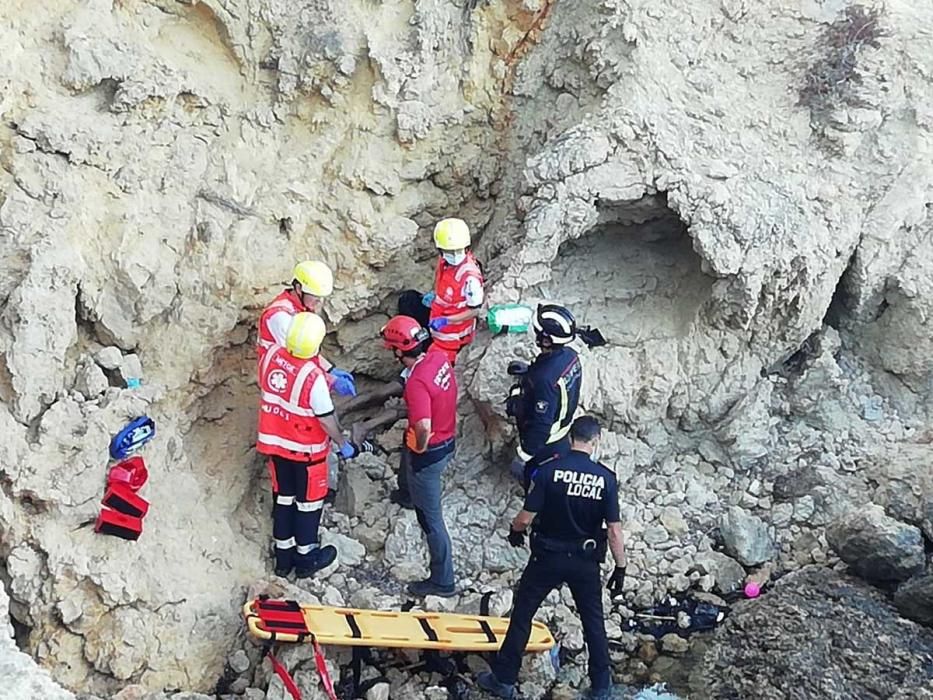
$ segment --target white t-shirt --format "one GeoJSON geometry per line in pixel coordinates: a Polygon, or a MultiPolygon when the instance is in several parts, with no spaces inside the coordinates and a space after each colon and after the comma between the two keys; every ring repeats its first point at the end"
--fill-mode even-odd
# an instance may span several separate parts
{"type": "Polygon", "coordinates": [[[316,416],[324,416],[334,412],[334,406],[328,386],[326,378],[321,373],[315,381],[311,388],[310,395],[311,408],[316,416]]]}

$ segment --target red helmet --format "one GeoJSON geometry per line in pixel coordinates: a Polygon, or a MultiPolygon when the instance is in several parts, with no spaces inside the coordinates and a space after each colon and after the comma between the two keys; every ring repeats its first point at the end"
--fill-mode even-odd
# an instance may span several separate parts
{"type": "Polygon", "coordinates": [[[429,338],[429,334],[413,317],[398,315],[391,318],[387,324],[381,329],[380,334],[384,341],[385,347],[406,352],[413,350],[429,338]]]}

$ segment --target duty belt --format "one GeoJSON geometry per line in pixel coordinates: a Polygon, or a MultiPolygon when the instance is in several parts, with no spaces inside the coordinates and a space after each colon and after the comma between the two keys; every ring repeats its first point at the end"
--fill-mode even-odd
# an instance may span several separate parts
{"type": "Polygon", "coordinates": [[[605,556],[607,540],[604,534],[596,538],[570,539],[559,539],[551,538],[532,533],[530,540],[532,550],[539,550],[545,552],[577,554],[588,557],[601,558],[605,556]]]}

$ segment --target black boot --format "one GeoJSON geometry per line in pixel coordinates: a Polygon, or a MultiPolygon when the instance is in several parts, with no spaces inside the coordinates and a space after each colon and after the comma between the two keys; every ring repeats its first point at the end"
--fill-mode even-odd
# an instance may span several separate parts
{"type": "Polygon", "coordinates": [[[335,561],[337,557],[337,550],[333,545],[328,545],[314,550],[310,556],[308,564],[304,567],[296,568],[295,573],[297,579],[301,579],[311,577],[317,572],[327,567],[335,561]]]}

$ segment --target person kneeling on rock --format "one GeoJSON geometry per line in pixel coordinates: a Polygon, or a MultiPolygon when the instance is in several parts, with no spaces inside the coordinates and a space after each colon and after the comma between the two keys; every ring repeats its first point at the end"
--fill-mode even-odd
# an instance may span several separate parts
{"type": "Polygon", "coordinates": [[[610,659],[603,613],[600,566],[605,557],[607,543],[617,565],[607,587],[612,597],[622,594],[626,566],[615,473],[594,459],[601,432],[600,425],[594,417],[584,416],[574,421],[570,430],[571,450],[566,456],[555,458],[541,465],[534,476],[522,510],[514,519],[508,537],[509,543],[516,547],[523,547],[527,527],[534,521],[531,537],[531,557],[519,583],[506,637],[488,672],[482,673],[477,678],[478,685],[496,696],[507,700],[515,697],[515,685],[535,613],[550,592],[566,583],[569,587],[581,618],[589,659],[590,693],[586,696],[594,700],[610,699],[612,693],[610,659]]]}
{"type": "MultiPolygon", "coordinates": [[[[319,547],[318,531],[324,502],[328,489],[328,456],[331,440],[338,444],[340,456],[347,460],[357,456],[363,448],[344,438],[336,415],[324,371],[315,359],[326,334],[325,322],[314,313],[302,312],[295,315],[289,326],[284,347],[273,344],[264,355],[259,370],[261,397],[256,448],[258,452],[267,456],[273,491],[273,531],[276,575],[285,577],[294,568],[298,578],[308,577],[334,562],[337,552],[333,546],[319,547]]],[[[367,443],[363,451],[372,451],[372,446],[367,443]]]]}

